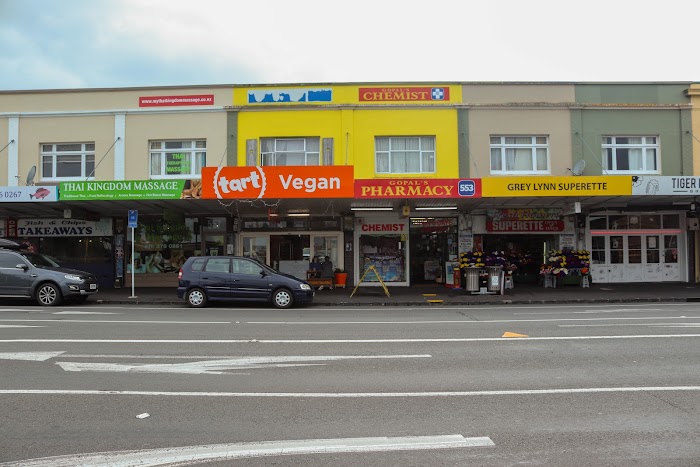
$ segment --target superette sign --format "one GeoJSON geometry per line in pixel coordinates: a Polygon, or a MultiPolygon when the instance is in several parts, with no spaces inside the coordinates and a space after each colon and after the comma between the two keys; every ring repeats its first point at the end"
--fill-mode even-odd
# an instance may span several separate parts
{"type": "Polygon", "coordinates": [[[487,218],[486,227],[488,232],[532,232],[536,233],[551,232],[560,232],[565,229],[565,225],[561,218],[562,210],[557,208],[524,208],[522,209],[499,209],[487,211],[487,218]]]}
{"type": "Polygon", "coordinates": [[[278,166],[250,167],[202,167],[202,199],[259,199],[282,198],[353,198],[354,166],[278,166]]]}

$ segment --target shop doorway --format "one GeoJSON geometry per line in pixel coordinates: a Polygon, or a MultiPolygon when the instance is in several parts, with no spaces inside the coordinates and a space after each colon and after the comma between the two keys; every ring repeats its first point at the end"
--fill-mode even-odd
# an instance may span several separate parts
{"type": "Polygon", "coordinates": [[[540,278],[539,274],[541,265],[548,262],[549,251],[556,249],[556,235],[538,234],[488,234],[483,236],[483,251],[488,254],[497,252],[518,267],[513,274],[513,280],[517,283],[537,283],[540,278]]]}
{"type": "Polygon", "coordinates": [[[458,265],[457,218],[411,218],[409,230],[410,266],[410,281],[411,285],[442,283],[450,284],[454,282],[454,270],[458,265]]]}

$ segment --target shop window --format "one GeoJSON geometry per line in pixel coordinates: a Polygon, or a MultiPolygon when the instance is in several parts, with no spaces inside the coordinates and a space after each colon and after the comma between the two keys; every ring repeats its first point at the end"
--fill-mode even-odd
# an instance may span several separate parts
{"type": "Polygon", "coordinates": [[[590,229],[593,230],[606,230],[607,228],[607,216],[591,216],[589,220],[590,229]]]}
{"type": "Polygon", "coordinates": [[[58,144],[41,144],[42,180],[48,181],[53,180],[77,180],[94,179],[95,163],[95,143],[60,143],[58,144]]]}
{"type": "Polygon", "coordinates": [[[320,165],[320,141],[319,137],[306,137],[302,138],[261,138],[261,166],[316,166],[320,165]]]}
{"type": "Polygon", "coordinates": [[[646,236],[646,251],[647,255],[646,262],[648,264],[656,264],[660,263],[659,236],[646,236]]]}
{"type": "MultiPolygon", "coordinates": [[[[363,272],[367,271],[370,266],[373,266],[384,282],[402,282],[406,281],[405,260],[406,242],[405,235],[362,235],[359,237],[360,259],[360,267],[363,272]]],[[[378,281],[378,277],[373,271],[369,271],[364,276],[364,280],[369,282],[378,281]]]]}
{"type": "Polygon", "coordinates": [[[657,136],[606,136],[602,138],[603,162],[603,168],[605,172],[609,174],[650,173],[660,173],[659,168],[659,140],[657,136]]]}
{"type": "Polygon", "coordinates": [[[663,214],[662,217],[663,228],[669,229],[670,228],[680,228],[680,218],[678,214],[663,214]]]}
{"type": "MultiPolygon", "coordinates": [[[[622,229],[629,229],[629,216],[625,215],[611,215],[609,218],[609,228],[617,230],[622,229]]],[[[638,222],[638,217],[634,215],[636,222],[638,222]]]]}
{"type": "Polygon", "coordinates": [[[491,158],[490,167],[492,174],[549,174],[548,136],[490,136],[490,154],[491,158]]]}
{"type": "Polygon", "coordinates": [[[624,263],[624,236],[610,236],[610,252],[611,264],[620,264],[624,263]]]}
{"type": "MultiPolygon", "coordinates": [[[[653,215],[645,214],[640,216],[641,220],[641,229],[661,229],[661,215],[653,215]]],[[[632,226],[631,226],[631,228],[637,228],[632,226]]]]}
{"type": "MultiPolygon", "coordinates": [[[[191,218],[183,219],[175,215],[167,214],[161,217],[139,217],[139,222],[135,232],[135,238],[133,264],[133,272],[138,274],[145,273],[157,274],[164,273],[177,273],[182,265],[188,257],[201,254],[199,243],[199,234],[195,226],[195,219],[191,218]]],[[[128,234],[127,252],[129,252],[126,265],[128,274],[132,272],[132,259],[130,255],[131,247],[131,228],[128,234]]]]}
{"type": "Polygon", "coordinates": [[[190,140],[176,141],[150,141],[150,177],[154,179],[171,178],[177,178],[181,179],[187,177],[200,178],[201,174],[201,168],[206,165],[206,140],[190,140]]]}
{"type": "Polygon", "coordinates": [[[678,237],[675,235],[664,235],[664,263],[669,264],[678,263],[678,237]]]}
{"type": "Polygon", "coordinates": [[[628,236],[628,263],[633,264],[642,264],[642,241],[641,236],[628,236]]]}
{"type": "Polygon", "coordinates": [[[433,173],[436,169],[436,142],[434,136],[423,136],[419,137],[375,137],[375,171],[379,174],[433,173]]]}

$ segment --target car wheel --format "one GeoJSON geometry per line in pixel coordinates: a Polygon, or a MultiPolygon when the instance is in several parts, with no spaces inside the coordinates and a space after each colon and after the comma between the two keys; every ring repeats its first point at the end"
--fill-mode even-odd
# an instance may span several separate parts
{"type": "Polygon", "coordinates": [[[58,287],[51,283],[44,283],[39,286],[36,293],[36,298],[39,304],[45,306],[55,306],[60,304],[62,300],[62,296],[60,291],[58,287]]]}
{"type": "Polygon", "coordinates": [[[198,288],[194,288],[187,292],[186,299],[187,302],[190,307],[200,308],[206,306],[207,301],[207,297],[204,291],[198,288]]]}
{"type": "Polygon", "coordinates": [[[287,289],[279,289],[274,292],[272,299],[273,306],[276,308],[284,309],[292,307],[293,301],[293,296],[291,292],[287,289]]]}

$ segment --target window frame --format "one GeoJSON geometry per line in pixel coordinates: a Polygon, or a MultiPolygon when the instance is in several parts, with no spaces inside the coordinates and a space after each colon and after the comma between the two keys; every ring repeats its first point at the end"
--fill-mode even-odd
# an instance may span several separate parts
{"type": "Polygon", "coordinates": [[[549,135],[531,135],[495,134],[489,136],[489,166],[491,174],[502,175],[551,175],[550,139],[549,135]],[[507,170],[507,149],[530,149],[531,153],[531,158],[532,170],[507,170]],[[546,169],[537,170],[538,154],[538,149],[544,149],[546,158],[546,169]],[[493,162],[493,153],[494,149],[500,150],[500,158],[501,170],[494,169],[493,162]],[[526,144],[518,143],[508,143],[506,138],[530,138],[530,143],[526,144]],[[547,140],[543,143],[537,143],[537,138],[544,138],[547,140]],[[498,143],[493,142],[493,138],[500,138],[498,143]]]}
{"type": "Polygon", "coordinates": [[[426,174],[435,174],[437,171],[437,139],[436,135],[404,135],[402,136],[375,136],[374,140],[375,150],[375,174],[384,175],[426,174]],[[394,159],[397,154],[395,153],[410,153],[417,153],[418,161],[418,171],[396,171],[394,159]],[[402,148],[392,149],[392,143],[398,143],[398,140],[418,140],[418,149],[410,149],[402,148]],[[381,164],[379,160],[381,155],[386,155],[388,159],[388,170],[382,172],[380,169],[381,164]],[[380,140],[388,140],[388,150],[378,149],[380,140]],[[424,168],[424,157],[428,156],[431,159],[432,169],[424,168]],[[432,149],[424,148],[424,142],[430,139],[432,140],[432,149]],[[393,152],[395,157],[392,157],[393,152]]]}
{"type": "Polygon", "coordinates": [[[59,143],[40,143],[41,181],[67,181],[94,180],[96,171],[95,154],[95,142],[63,142],[59,143]],[[63,156],[80,157],[80,175],[62,176],[57,175],[59,168],[59,158],[63,156]],[[50,176],[46,176],[45,171],[46,165],[45,158],[51,158],[51,172],[50,176]],[[64,146],[73,146],[80,145],[80,150],[65,150],[59,151],[57,147],[64,146]],[[48,151],[44,150],[48,146],[52,148],[48,151]]]}
{"type": "MultiPolygon", "coordinates": [[[[149,140],[148,161],[149,179],[201,179],[201,169],[206,166],[207,150],[207,139],[159,139],[159,140],[149,140]],[[177,173],[167,174],[168,160],[168,154],[186,154],[190,156],[189,167],[189,173],[177,173]],[[154,163],[153,156],[160,156],[158,164],[161,172],[157,174],[153,173],[154,163]],[[190,147],[172,148],[167,147],[169,143],[179,143],[184,147],[184,143],[188,143],[190,147]],[[158,143],[161,147],[153,147],[158,143]]],[[[180,170],[183,166],[181,160],[180,162],[180,170]]]]}
{"type": "Polygon", "coordinates": [[[320,136],[299,136],[295,137],[260,137],[260,166],[292,166],[287,164],[278,165],[278,157],[289,154],[303,154],[304,163],[303,166],[318,166],[322,165],[321,154],[321,140],[320,136]],[[278,150],[278,142],[303,141],[303,151],[278,150]],[[312,140],[317,142],[318,150],[309,150],[309,144],[312,140]],[[266,142],[272,142],[272,151],[263,151],[266,142]],[[312,157],[315,157],[316,163],[309,163],[312,157]],[[272,158],[272,161],[267,160],[272,158]]]}
{"type": "MultiPolygon", "coordinates": [[[[603,172],[605,174],[661,174],[660,142],[660,137],[657,135],[603,135],[601,143],[602,152],[603,172]],[[644,168],[642,170],[634,169],[620,170],[616,169],[618,160],[617,153],[617,149],[641,149],[641,160],[644,168]],[[655,149],[655,158],[656,169],[651,170],[647,168],[647,149],[655,149]],[[627,144],[615,142],[619,138],[642,138],[642,143],[627,144]],[[647,138],[655,138],[655,143],[647,143],[647,138]],[[608,158],[609,156],[614,167],[608,167],[608,158]],[[610,138],[610,142],[605,141],[610,138]]],[[[628,153],[627,158],[627,165],[630,166],[630,159],[628,153]]]]}

